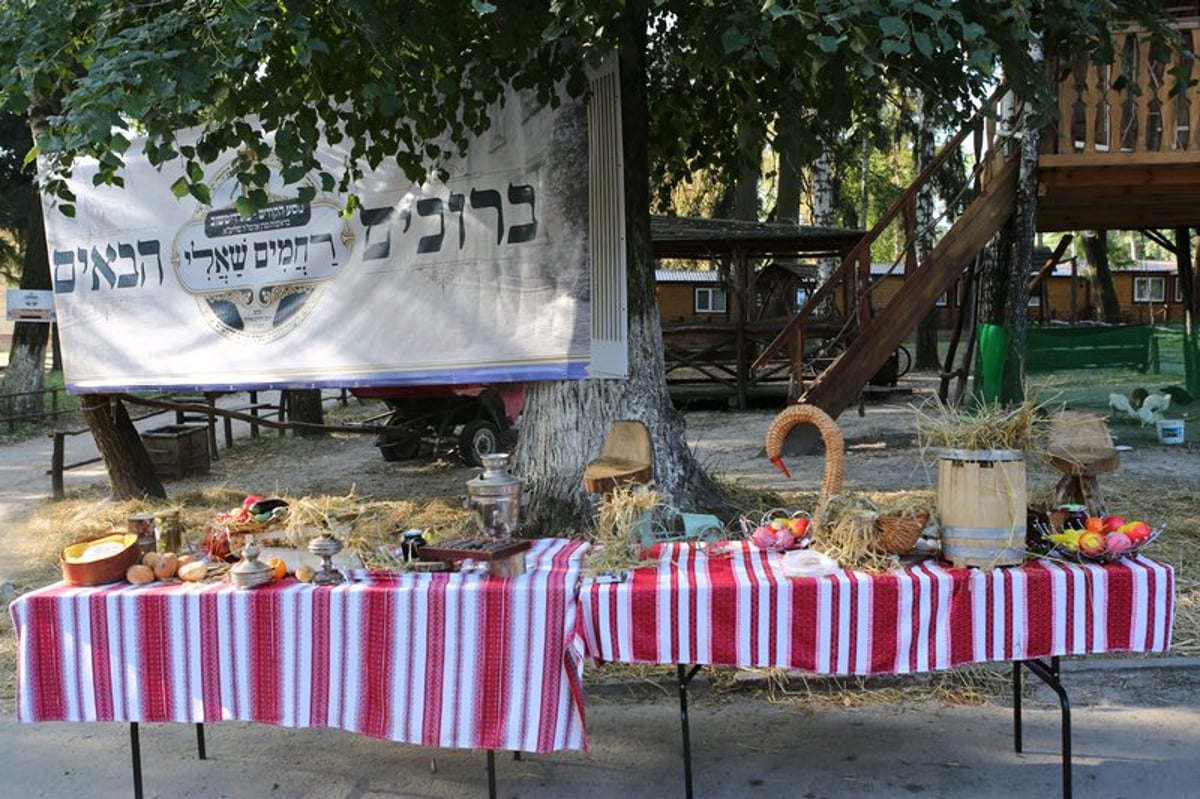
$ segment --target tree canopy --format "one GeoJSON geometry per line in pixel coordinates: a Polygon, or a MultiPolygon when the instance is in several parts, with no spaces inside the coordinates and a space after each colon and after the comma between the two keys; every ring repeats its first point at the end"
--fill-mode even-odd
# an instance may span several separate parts
{"type": "Polygon", "coordinates": [[[25,119],[12,113],[0,113],[0,274],[13,283],[19,280],[21,264],[24,250],[23,241],[29,221],[29,211],[33,182],[32,171],[23,161],[32,144],[25,119]]]}
{"type": "Polygon", "coordinates": [[[100,159],[100,181],[121,184],[121,158],[134,134],[146,134],[151,161],[185,160],[188,176],[175,190],[207,200],[203,168],[226,150],[239,151],[244,212],[267,201],[262,188],[272,167],[293,185],[317,167],[312,154],[320,136],[352,142],[348,178],[393,157],[415,178],[437,168],[446,151],[485,127],[506,82],[550,98],[554,83],[566,79],[575,93],[583,90],[581,66],[615,48],[617,23],[625,15],[644,15],[647,31],[651,163],[661,185],[669,186],[701,167],[726,166],[758,155],[739,152],[733,131],[742,126],[764,132],[783,109],[798,116],[810,148],[878,106],[881,93],[904,86],[938,98],[950,113],[963,112],[1003,74],[1020,94],[1037,102],[1054,88],[1037,54],[1105,56],[1112,48],[1107,26],[1114,17],[1152,20],[1155,0],[977,0],[763,0],[717,3],[706,0],[591,0],[573,3],[316,0],[34,0],[0,5],[0,107],[41,120],[36,147],[51,170],[42,183],[70,211],[70,196],[59,177],[80,154],[100,159]],[[200,124],[206,133],[194,147],[179,147],[174,131],[200,124]]]}

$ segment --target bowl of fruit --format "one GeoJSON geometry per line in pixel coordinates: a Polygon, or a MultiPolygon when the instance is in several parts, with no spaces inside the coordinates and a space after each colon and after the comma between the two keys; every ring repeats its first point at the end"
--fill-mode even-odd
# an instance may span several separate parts
{"type": "Polygon", "coordinates": [[[1158,538],[1163,530],[1138,520],[1128,521],[1122,516],[1114,514],[1103,516],[1090,516],[1080,519],[1068,516],[1062,525],[1052,525],[1051,529],[1044,531],[1044,538],[1052,547],[1052,554],[1079,562],[1110,562],[1123,557],[1131,557],[1141,552],[1158,538]]]}
{"type": "Polygon", "coordinates": [[[744,533],[758,549],[773,551],[783,551],[807,547],[811,539],[809,517],[802,511],[791,511],[784,509],[773,509],[763,513],[755,522],[742,516],[741,525],[744,533]]]}

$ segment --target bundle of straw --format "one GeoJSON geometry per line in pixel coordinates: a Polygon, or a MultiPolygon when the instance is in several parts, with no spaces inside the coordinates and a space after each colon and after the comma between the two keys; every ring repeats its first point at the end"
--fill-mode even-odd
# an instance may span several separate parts
{"type": "Polygon", "coordinates": [[[1013,407],[986,404],[975,407],[953,407],[934,400],[932,410],[917,408],[916,430],[920,449],[923,455],[931,448],[975,450],[1017,450],[1025,452],[1038,452],[1044,445],[1049,427],[1047,405],[1038,402],[1036,397],[1030,396],[1020,405],[1013,407]]]}
{"type": "Polygon", "coordinates": [[[855,493],[840,493],[832,496],[820,509],[814,521],[816,530],[811,547],[833,558],[842,568],[872,572],[885,572],[896,568],[898,562],[895,557],[882,552],[876,544],[875,523],[879,515],[879,506],[867,496],[855,493]]]}
{"type": "Polygon", "coordinates": [[[638,566],[642,562],[641,543],[641,530],[647,515],[667,505],[670,497],[646,486],[632,485],[618,486],[604,497],[596,521],[593,537],[594,546],[584,565],[584,573],[591,576],[612,572],[621,572],[638,566]]]}

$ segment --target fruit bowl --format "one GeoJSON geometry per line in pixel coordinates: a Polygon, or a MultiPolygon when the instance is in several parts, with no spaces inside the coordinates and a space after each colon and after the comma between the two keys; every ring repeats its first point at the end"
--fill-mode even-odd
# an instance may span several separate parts
{"type": "Polygon", "coordinates": [[[752,517],[742,516],[738,521],[743,538],[749,539],[758,549],[772,551],[784,551],[806,548],[811,540],[811,524],[807,514],[802,511],[792,511],[782,508],[775,508],[762,513],[757,520],[752,517]]]}
{"type": "Polygon", "coordinates": [[[1106,563],[1140,554],[1162,534],[1164,528],[1152,528],[1144,538],[1140,538],[1136,544],[1129,541],[1128,535],[1124,537],[1124,543],[1118,538],[1114,544],[1108,539],[1114,535],[1125,535],[1120,533],[1109,533],[1104,539],[1103,545],[1090,546],[1085,543],[1086,539],[1081,535],[1079,545],[1074,550],[1065,545],[1056,545],[1053,551],[1055,556],[1081,563],[1106,563]]]}

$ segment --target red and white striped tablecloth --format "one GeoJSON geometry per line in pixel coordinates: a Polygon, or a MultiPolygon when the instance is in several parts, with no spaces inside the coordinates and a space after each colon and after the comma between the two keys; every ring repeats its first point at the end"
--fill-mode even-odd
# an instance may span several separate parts
{"type": "Polygon", "coordinates": [[[479,574],[396,574],[358,572],[342,586],[318,587],[289,580],[252,590],[238,590],[227,584],[158,584],[136,587],[124,583],[90,589],[57,584],[23,595],[10,606],[18,639],[18,718],[23,721],[146,721],[203,722],[241,720],[293,727],[333,727],[373,737],[428,746],[539,751],[586,748],[581,685],[583,650],[577,631],[579,571],[585,543],[548,539],[535,542],[527,557],[527,574],[503,580],[479,574]]]}
{"type": "Polygon", "coordinates": [[[963,664],[1109,652],[1162,652],[1170,648],[1174,610],[1174,573],[1169,566],[1141,556],[1106,565],[1074,565],[1041,560],[1017,567],[986,570],[957,569],[931,562],[878,576],[849,570],[814,578],[787,578],[779,570],[779,557],[743,544],[729,556],[709,558],[689,544],[664,545],[657,564],[635,569],[626,581],[585,580],[581,600],[581,621],[588,657],[600,661],[799,669],[823,674],[856,675],[924,672],[952,668],[963,664]]]}

